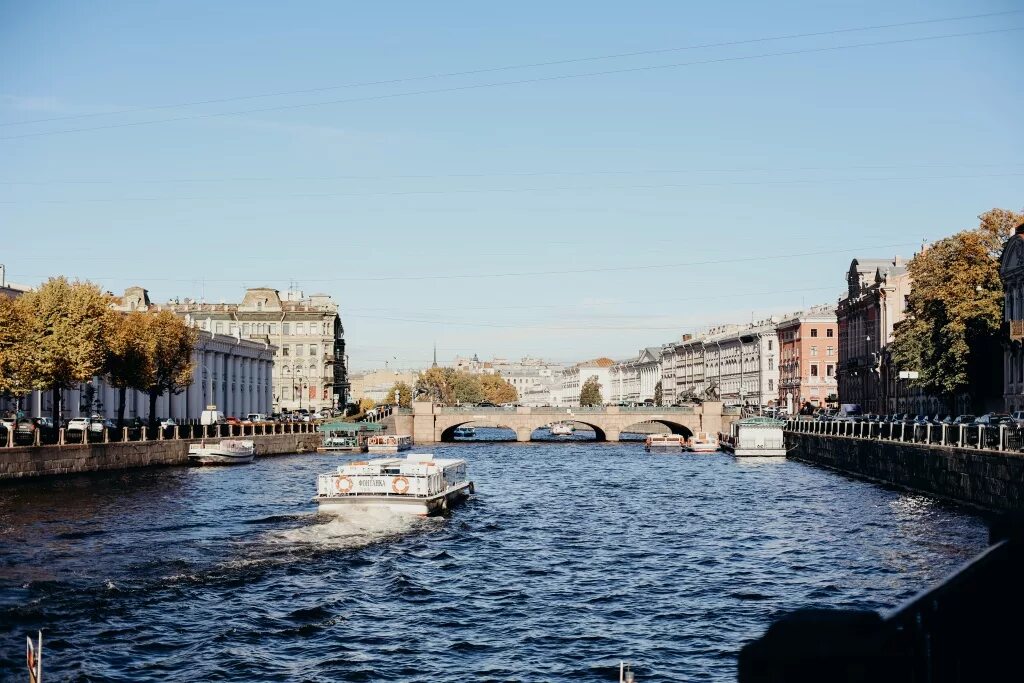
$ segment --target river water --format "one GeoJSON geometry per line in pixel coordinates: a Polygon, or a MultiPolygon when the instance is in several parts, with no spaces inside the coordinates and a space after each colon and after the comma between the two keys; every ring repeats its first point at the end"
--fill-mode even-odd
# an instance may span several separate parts
{"type": "Polygon", "coordinates": [[[47,681],[444,681],[462,678],[502,681],[616,680],[619,659],[633,662],[638,682],[733,680],[738,649],[786,611],[807,606],[878,609],[897,605],[986,547],[986,522],[972,512],[790,461],[739,461],[727,455],[647,455],[639,444],[572,443],[479,443],[438,445],[435,454],[467,458],[478,495],[446,518],[412,519],[388,515],[318,516],[311,501],[316,473],[332,470],[339,456],[311,454],[261,459],[246,467],[148,469],[0,485],[0,680],[23,680],[25,635],[43,627],[47,681]]]}

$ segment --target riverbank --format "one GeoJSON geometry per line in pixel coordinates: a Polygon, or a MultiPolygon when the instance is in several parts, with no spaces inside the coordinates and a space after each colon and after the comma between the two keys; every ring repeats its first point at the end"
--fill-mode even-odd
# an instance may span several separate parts
{"type": "Polygon", "coordinates": [[[787,432],[785,436],[790,459],[822,466],[888,485],[919,492],[986,510],[1004,511],[1024,508],[1024,454],[1005,452],[842,436],[787,432]]]}
{"type": "MultiPolygon", "coordinates": [[[[0,481],[30,477],[52,476],[104,470],[119,470],[146,467],[186,465],[189,445],[201,441],[184,439],[172,440],[164,440],[106,443],[71,444],[35,447],[29,446],[0,449],[0,481]]],[[[241,437],[255,442],[257,457],[263,457],[313,451],[320,445],[320,434],[313,432],[247,436],[241,437]]]]}

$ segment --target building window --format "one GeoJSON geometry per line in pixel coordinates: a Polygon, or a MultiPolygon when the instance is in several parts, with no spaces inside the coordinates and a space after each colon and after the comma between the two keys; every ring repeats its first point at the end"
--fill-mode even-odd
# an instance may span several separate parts
{"type": "Polygon", "coordinates": [[[309,347],[309,355],[314,358],[317,354],[317,346],[311,344],[309,347]]]}
{"type": "Polygon", "coordinates": [[[771,378],[768,381],[768,390],[773,392],[774,388],[774,382],[771,378]]]}
{"type": "Polygon", "coordinates": [[[216,333],[219,334],[223,334],[224,326],[223,322],[217,322],[216,325],[216,333]]]}
{"type": "Polygon", "coordinates": [[[810,333],[811,331],[811,337],[813,338],[818,337],[818,329],[816,328],[811,328],[810,333]]]}
{"type": "MultiPolygon", "coordinates": [[[[281,349],[282,356],[287,357],[290,355],[290,349],[288,345],[283,345],[281,349]]],[[[287,367],[286,370],[287,372],[287,367]]]]}
{"type": "Polygon", "coordinates": [[[834,335],[834,330],[830,328],[826,330],[826,336],[831,339],[834,335]]]}
{"type": "Polygon", "coordinates": [[[305,327],[303,323],[297,323],[296,326],[296,334],[299,335],[303,335],[305,332],[305,327]]]}
{"type": "Polygon", "coordinates": [[[834,347],[832,346],[828,346],[827,349],[827,355],[830,356],[834,355],[834,347]]]}
{"type": "Polygon", "coordinates": [[[301,344],[297,344],[296,347],[296,356],[303,356],[305,347],[301,344]]]}
{"type": "Polygon", "coordinates": [[[289,335],[290,333],[290,323],[285,322],[285,323],[281,324],[283,325],[283,334],[285,335],[289,335]]]}
{"type": "Polygon", "coordinates": [[[774,358],[769,357],[768,362],[768,369],[773,371],[774,367],[774,358]]]}
{"type": "Polygon", "coordinates": [[[818,365],[816,364],[811,364],[810,367],[810,376],[814,377],[818,377],[818,365]]]}
{"type": "Polygon", "coordinates": [[[768,345],[767,347],[770,352],[773,348],[773,342],[770,338],[768,341],[768,345]]]}
{"type": "Polygon", "coordinates": [[[249,323],[245,323],[244,325],[243,323],[243,334],[247,336],[251,335],[251,326],[249,323]]]}
{"type": "Polygon", "coordinates": [[[237,330],[237,324],[235,323],[230,323],[229,328],[229,334],[234,335],[236,334],[237,330]]]}
{"type": "Polygon", "coordinates": [[[835,366],[833,365],[827,365],[826,368],[826,373],[828,377],[834,377],[834,370],[835,366]]]}
{"type": "Polygon", "coordinates": [[[817,346],[811,346],[810,348],[810,352],[811,356],[817,356],[817,346]]]}

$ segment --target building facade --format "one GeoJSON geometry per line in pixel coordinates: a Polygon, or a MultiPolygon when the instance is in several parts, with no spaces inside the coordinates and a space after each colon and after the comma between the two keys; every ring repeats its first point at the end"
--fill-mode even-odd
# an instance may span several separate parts
{"type": "Polygon", "coordinates": [[[564,369],[561,375],[561,389],[558,405],[563,405],[569,407],[579,407],[582,386],[591,378],[596,378],[600,388],[602,403],[608,403],[611,389],[611,367],[616,363],[610,358],[599,358],[593,360],[585,361],[564,369]]]}
{"type": "Polygon", "coordinates": [[[838,363],[838,328],[835,310],[832,306],[822,305],[783,318],[776,327],[780,347],[779,364],[778,405],[785,408],[790,414],[794,414],[807,404],[814,408],[823,407],[830,401],[835,402],[837,397],[836,367],[838,363]]]}
{"type": "Polygon", "coordinates": [[[704,400],[720,400],[727,405],[742,405],[754,407],[775,405],[778,395],[779,366],[779,349],[775,318],[744,325],[729,324],[715,327],[696,335],[684,335],[680,342],[662,347],[663,403],[680,403],[691,399],[704,400]]]}
{"type": "Polygon", "coordinates": [[[839,355],[836,373],[838,397],[841,404],[858,404],[865,413],[884,413],[898,410],[900,392],[899,369],[893,367],[885,350],[892,341],[895,325],[904,318],[912,281],[903,259],[896,257],[892,259],[853,259],[847,273],[847,293],[840,299],[836,309],[839,355]]]}
{"type": "Polygon", "coordinates": [[[420,372],[412,370],[390,370],[384,369],[350,374],[350,392],[351,400],[357,402],[361,399],[366,398],[372,400],[376,403],[394,403],[394,396],[389,392],[396,383],[405,383],[413,390],[420,372]]]}
{"type": "MultiPolygon", "coordinates": [[[[156,417],[183,421],[199,419],[203,410],[211,404],[228,416],[243,418],[252,413],[270,414],[272,407],[272,379],[275,348],[268,343],[199,331],[196,346],[193,352],[193,382],[178,394],[163,393],[156,402],[156,417]]],[[[62,392],[62,419],[96,415],[111,419],[116,418],[119,399],[119,389],[108,385],[104,377],[98,375],[82,385],[62,392]]],[[[35,391],[20,400],[20,408],[33,417],[52,415],[52,391],[35,391]]],[[[147,419],[149,414],[149,395],[143,391],[127,390],[125,419],[137,418],[147,419]]]]}
{"type": "Polygon", "coordinates": [[[172,311],[203,331],[263,342],[276,348],[272,378],[273,406],[275,411],[303,409],[315,411],[327,408],[343,408],[350,398],[344,331],[338,312],[338,306],[328,294],[317,294],[307,297],[297,290],[283,294],[273,288],[249,288],[239,304],[213,304],[187,300],[152,306],[145,290],[139,286],[126,290],[122,305],[125,310],[146,306],[172,311]]]}
{"type": "Polygon", "coordinates": [[[1007,330],[1004,340],[1003,369],[1003,398],[1006,412],[1011,412],[1024,410],[1024,223],[1016,228],[1015,234],[1004,245],[1000,266],[1000,275],[1004,290],[1004,318],[1007,330]]]}
{"type": "Polygon", "coordinates": [[[520,406],[539,407],[559,404],[560,399],[559,394],[561,375],[564,366],[537,358],[526,357],[516,360],[495,357],[489,361],[481,361],[475,354],[472,358],[456,357],[453,365],[456,370],[473,374],[498,374],[516,388],[520,406]]]}
{"type": "Polygon", "coordinates": [[[655,399],[656,387],[662,380],[662,350],[659,346],[641,349],[635,358],[617,362],[609,370],[609,380],[610,384],[608,402],[613,404],[626,403],[639,403],[655,399]]]}

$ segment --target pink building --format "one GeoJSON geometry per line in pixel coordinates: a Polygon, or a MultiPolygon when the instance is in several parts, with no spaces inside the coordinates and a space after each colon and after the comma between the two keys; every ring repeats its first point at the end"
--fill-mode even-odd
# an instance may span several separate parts
{"type": "Polygon", "coordinates": [[[837,392],[836,369],[838,362],[838,329],[835,309],[827,305],[822,305],[785,317],[776,327],[780,347],[779,366],[779,389],[778,404],[794,415],[806,402],[815,407],[822,407],[830,400],[834,403],[837,392]]]}

